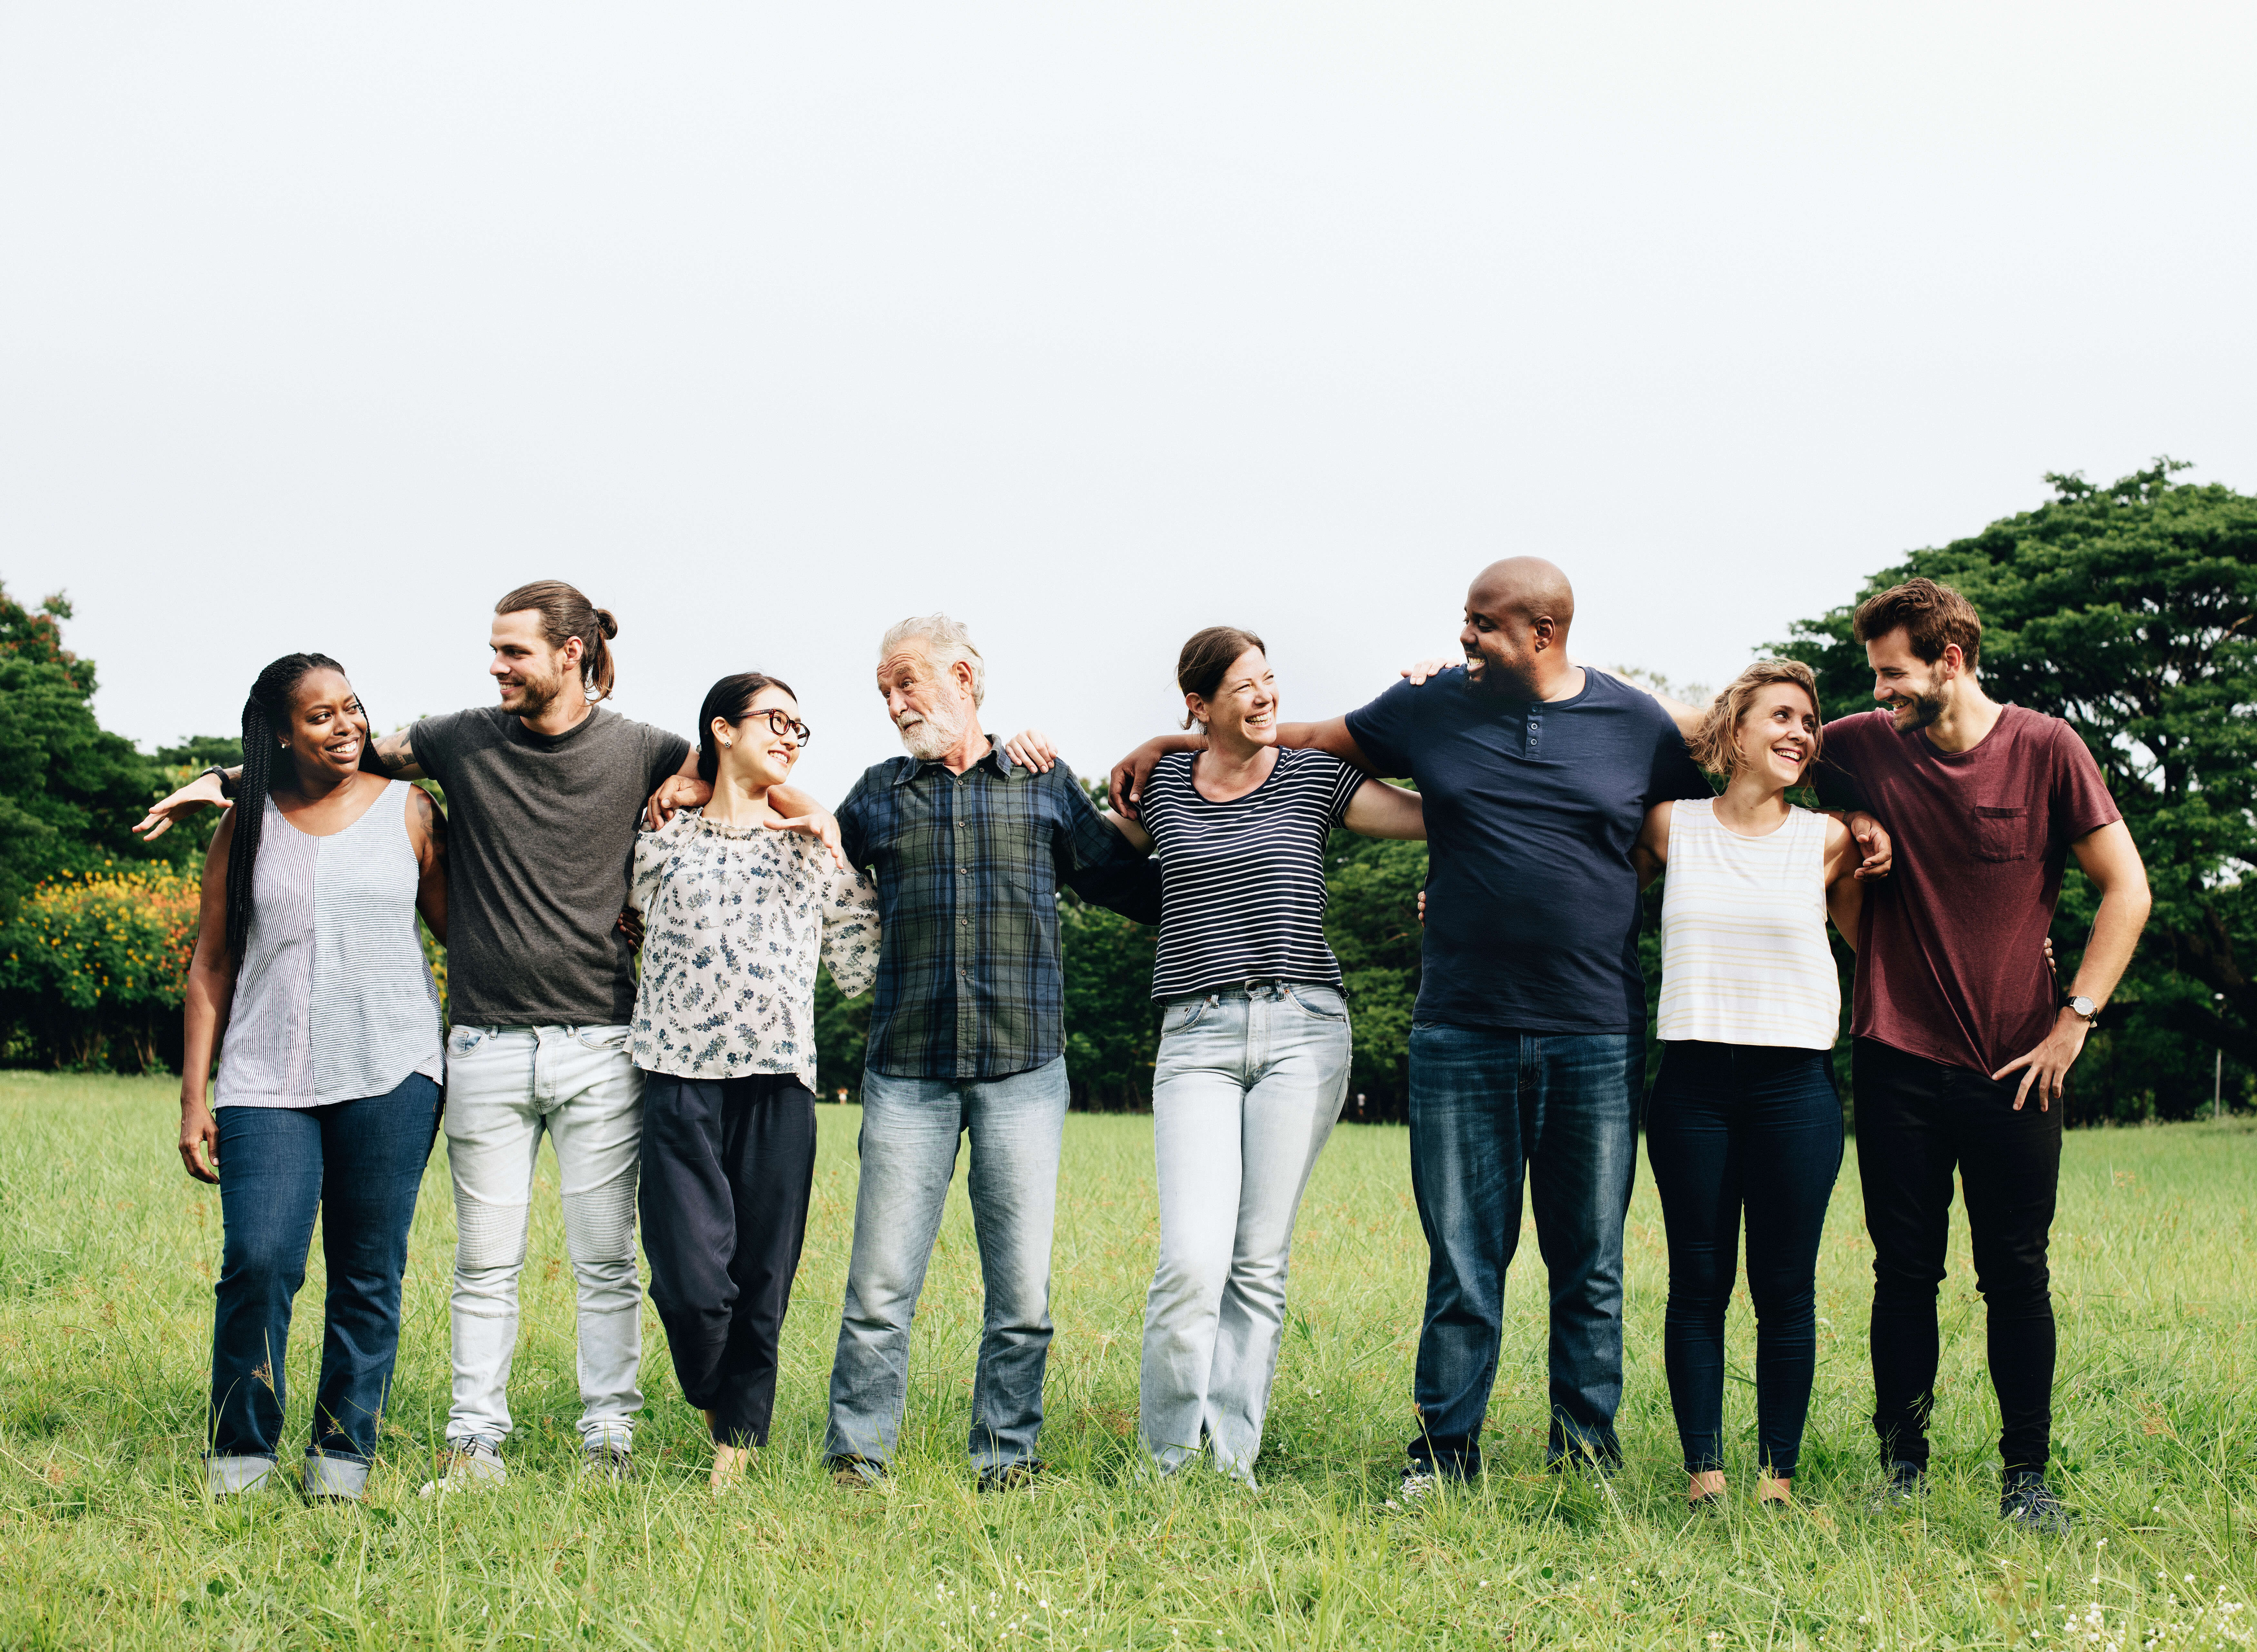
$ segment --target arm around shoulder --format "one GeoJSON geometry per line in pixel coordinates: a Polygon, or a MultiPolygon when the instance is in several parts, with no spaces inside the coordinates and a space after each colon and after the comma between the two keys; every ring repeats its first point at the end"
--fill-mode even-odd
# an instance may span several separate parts
{"type": "Polygon", "coordinates": [[[1352,832],[1376,838],[1424,841],[1427,836],[1422,799],[1418,792],[1367,777],[1351,798],[1342,817],[1342,824],[1352,832]]]}
{"type": "Polygon", "coordinates": [[[1641,890],[1650,886],[1660,875],[1666,865],[1673,802],[1665,799],[1650,806],[1631,851],[1631,860],[1638,872],[1641,890]]]}

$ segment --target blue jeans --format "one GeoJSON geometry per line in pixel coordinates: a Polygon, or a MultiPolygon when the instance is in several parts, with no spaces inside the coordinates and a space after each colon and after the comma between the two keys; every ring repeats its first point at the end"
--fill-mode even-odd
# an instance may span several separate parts
{"type": "Polygon", "coordinates": [[[982,1470],[1032,1462],[1041,1421],[1043,1381],[1052,1331],[1048,1299],[1057,1180],[1069,1091],[1065,1061],[1060,1057],[1031,1070],[989,1081],[903,1077],[865,1071],[859,1148],[861,1161],[852,1254],[831,1379],[826,1452],[883,1464],[895,1451],[906,1398],[911,1319],[938,1231],[961,1135],[970,1133],[968,1188],[983,1278],[985,1320],[973,1389],[969,1447],[974,1466],[982,1470]]]}
{"type": "Polygon", "coordinates": [[[1171,1001],[1165,1007],[1154,1075],[1153,1111],[1161,1236],[1160,1254],[1148,1296],[1143,1345],[1140,1416],[1143,1445],[1164,1472],[1195,1458],[1204,1439],[1218,1468],[1252,1483],[1283,1327],[1293,1225],[1310,1174],[1340,1115],[1348,1087],[1352,1042],[1347,1007],[1333,986],[1274,982],[1171,1001]]]}
{"type": "Polygon", "coordinates": [[[216,1112],[223,1228],[223,1267],[217,1284],[209,1427],[213,1458],[276,1458],[286,1403],[285,1359],[294,1296],[302,1284],[316,1216],[320,1215],[328,1279],[323,1350],[308,1457],[329,1460],[320,1476],[329,1490],[357,1493],[365,1479],[396,1356],[408,1231],[439,1116],[439,1086],[414,1074],[387,1095],[304,1109],[221,1105],[216,1112]]]}
{"type": "Polygon", "coordinates": [[[1668,1042],[1646,1111],[1647,1145],[1666,1226],[1670,1281],[1665,1322],[1665,1361],[1687,1472],[1721,1471],[1725,1317],[1738,1269],[1739,1231],[1745,1210],[1747,1286],[1758,1325],[1755,1370],[1759,1461],[1777,1475],[1791,1477],[1796,1468],[1815,1368],[1815,1270],[1826,1212],[1844,1151],[1842,1112],[1828,1051],[1683,1041],[1668,1042]]]}
{"type": "Polygon", "coordinates": [[[1621,1455],[1613,1424],[1622,1391],[1623,1233],[1633,1178],[1640,1041],[1628,1034],[1567,1035],[1415,1022],[1409,1044],[1411,1140],[1413,1189],[1430,1251],[1427,1298],[1416,1371],[1415,1399],[1422,1429],[1408,1447],[1412,1459],[1461,1477],[1480,1472],[1480,1434],[1498,1365],[1506,1273],[1518,1246],[1523,1179],[1532,1169],[1531,1204],[1550,1283],[1550,1461],[1587,1455],[1611,1463],[1621,1455]]]}

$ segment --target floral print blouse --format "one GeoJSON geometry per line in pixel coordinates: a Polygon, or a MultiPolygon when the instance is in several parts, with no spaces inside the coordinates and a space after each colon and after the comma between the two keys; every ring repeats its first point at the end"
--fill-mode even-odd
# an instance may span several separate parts
{"type": "Polygon", "coordinates": [[[685,1077],[719,1079],[764,1073],[794,1073],[811,1090],[816,1081],[814,991],[818,961],[827,964],[840,992],[850,998],[866,989],[874,977],[881,943],[877,893],[867,875],[842,872],[819,841],[801,833],[708,822],[697,809],[683,809],[662,830],[638,837],[630,900],[645,924],[641,973],[632,1026],[631,1058],[640,1070],[685,1077]]]}

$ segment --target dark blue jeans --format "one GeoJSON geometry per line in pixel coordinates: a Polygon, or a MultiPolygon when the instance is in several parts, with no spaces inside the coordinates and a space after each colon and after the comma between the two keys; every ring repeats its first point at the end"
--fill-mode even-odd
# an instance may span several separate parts
{"type": "Polygon", "coordinates": [[[1758,1448],[1762,1463],[1778,1476],[1791,1477],[1796,1467],[1815,1367],[1815,1270],[1826,1212],[1844,1150],[1842,1113],[1829,1052],[1684,1041],[1666,1043],[1646,1113],[1648,1150],[1666,1225],[1670,1271],[1664,1358],[1687,1472],[1720,1471],[1725,1316],[1738,1270],[1740,1230],[1744,1209],[1748,1287],[1758,1327],[1756,1375],[1758,1448]]]}
{"type": "Polygon", "coordinates": [[[1429,1280],[1414,1391],[1421,1427],[1409,1455],[1445,1472],[1470,1477],[1481,1470],[1479,1437],[1500,1355],[1505,1279],[1518,1241],[1523,1180],[1532,1175],[1531,1204],[1550,1283],[1550,1460],[1585,1454],[1611,1463],[1621,1455],[1613,1424],[1622,1390],[1623,1239],[1635,1166],[1639,1041],[1630,1035],[1528,1034],[1440,1023],[1415,1023],[1409,1045],[1412,1186],[1430,1250],[1429,1280]]]}
{"type": "Polygon", "coordinates": [[[365,1463],[371,1455],[396,1355],[407,1238],[420,1183],[435,1140],[441,1093],[429,1077],[414,1074],[387,1095],[306,1109],[222,1106],[216,1112],[223,1224],[223,1260],[217,1288],[210,1415],[210,1451],[216,1458],[275,1458],[286,1405],[285,1357],[294,1297],[302,1283],[316,1215],[321,1217],[328,1280],[323,1351],[308,1454],[365,1463]]]}

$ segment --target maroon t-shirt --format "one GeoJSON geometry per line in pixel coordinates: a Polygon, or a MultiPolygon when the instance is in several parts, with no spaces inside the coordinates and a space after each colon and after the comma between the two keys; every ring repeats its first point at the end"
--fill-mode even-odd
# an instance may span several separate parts
{"type": "Polygon", "coordinates": [[[1921,731],[1898,734],[1886,710],[1853,715],[1826,725],[1816,788],[1829,808],[1864,807],[1893,835],[1894,860],[1890,876],[1865,885],[1853,999],[1852,1033],[1942,1063],[1992,1072],[2042,1041],[2057,1014],[2057,994],[2042,952],[2071,842],[2122,817],[2089,750],[2064,721],[2008,704],[1988,736],[1965,752],[1941,752],[1921,731]]]}

